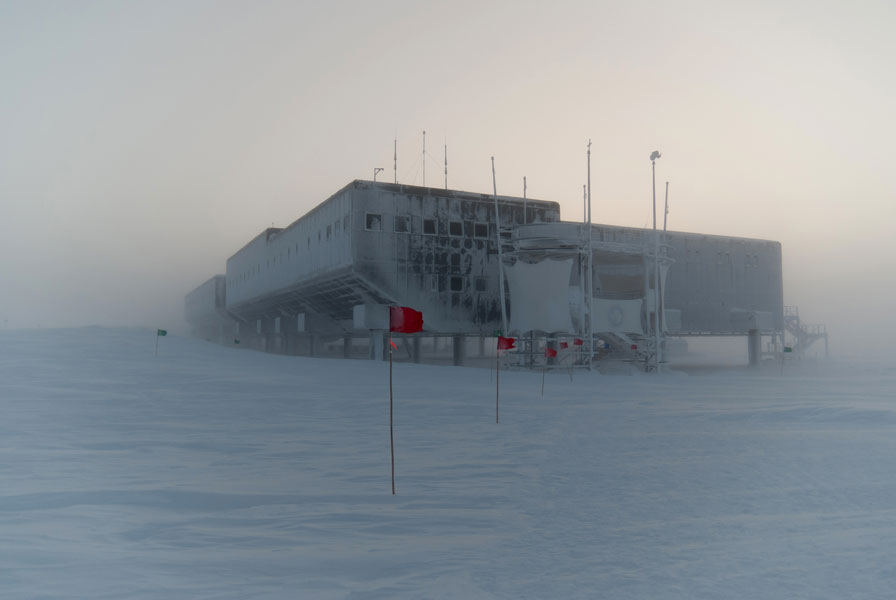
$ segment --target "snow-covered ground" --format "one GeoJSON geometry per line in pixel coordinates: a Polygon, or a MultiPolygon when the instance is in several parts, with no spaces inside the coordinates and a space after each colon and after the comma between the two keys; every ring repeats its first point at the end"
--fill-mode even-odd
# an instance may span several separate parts
{"type": "Polygon", "coordinates": [[[86,328],[0,332],[0,598],[892,598],[896,585],[896,372],[891,363],[801,362],[752,374],[743,368],[700,375],[616,376],[549,374],[543,398],[540,373],[502,372],[501,424],[494,423],[494,373],[488,370],[399,364],[395,368],[397,496],[390,494],[387,365],[373,362],[293,358],[236,350],[175,336],[160,339],[158,359],[154,357],[154,331],[86,328]]]}

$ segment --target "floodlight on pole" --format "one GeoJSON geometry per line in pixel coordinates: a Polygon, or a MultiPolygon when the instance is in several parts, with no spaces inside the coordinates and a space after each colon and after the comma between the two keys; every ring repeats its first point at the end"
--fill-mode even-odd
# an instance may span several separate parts
{"type": "Polygon", "coordinates": [[[376,182],[376,177],[378,173],[384,170],[384,168],[382,168],[376,167],[378,168],[374,168],[373,181],[376,182]]]}

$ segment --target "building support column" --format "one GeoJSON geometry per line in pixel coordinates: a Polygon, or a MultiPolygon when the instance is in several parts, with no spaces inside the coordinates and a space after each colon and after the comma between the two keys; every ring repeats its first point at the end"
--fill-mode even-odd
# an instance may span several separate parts
{"type": "Polygon", "coordinates": [[[237,323],[235,340],[239,340],[239,347],[253,349],[256,333],[256,325],[255,321],[246,322],[245,320],[237,323]]]}
{"type": "Polygon", "coordinates": [[[414,363],[421,363],[421,356],[422,338],[415,335],[412,339],[412,359],[414,363]]]}
{"type": "Polygon", "coordinates": [[[755,368],[759,367],[761,352],[761,335],[759,329],[750,329],[748,333],[748,349],[749,365],[755,368]]]}
{"type": "Polygon", "coordinates": [[[281,341],[281,353],[289,355],[299,355],[298,342],[297,316],[280,316],[280,325],[279,330],[281,341]]]}
{"type": "Polygon", "coordinates": [[[453,362],[454,366],[462,366],[464,363],[466,351],[465,347],[466,339],[464,335],[453,335],[453,362]]]}
{"type": "Polygon", "coordinates": [[[380,361],[385,359],[384,347],[385,341],[385,332],[382,330],[371,330],[369,337],[369,356],[370,360],[378,360],[380,361]]]}

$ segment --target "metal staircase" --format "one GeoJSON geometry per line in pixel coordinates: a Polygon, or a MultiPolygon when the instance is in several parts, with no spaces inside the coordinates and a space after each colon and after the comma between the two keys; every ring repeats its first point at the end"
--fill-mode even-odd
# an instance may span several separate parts
{"type": "Polygon", "coordinates": [[[825,352],[825,357],[828,358],[828,335],[825,324],[807,324],[802,322],[799,315],[798,307],[794,306],[784,306],[784,313],[785,337],[785,346],[789,335],[793,352],[798,356],[803,356],[812,344],[819,340],[824,340],[825,352]]]}

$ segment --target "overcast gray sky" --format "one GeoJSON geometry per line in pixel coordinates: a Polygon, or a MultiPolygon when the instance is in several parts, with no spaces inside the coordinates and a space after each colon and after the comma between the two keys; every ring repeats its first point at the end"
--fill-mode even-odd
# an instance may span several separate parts
{"type": "Polygon", "coordinates": [[[421,184],[421,130],[427,130],[427,184],[443,186],[442,151],[447,142],[450,188],[491,192],[490,156],[495,156],[499,193],[521,195],[525,175],[529,196],[560,202],[565,220],[581,218],[586,142],[591,138],[594,221],[642,227],[650,221],[650,152],[658,148],[657,182],[671,181],[670,229],[779,240],[784,249],[785,303],[799,305],[805,319],[829,323],[835,348],[888,347],[896,332],[890,312],[896,264],[896,185],[887,167],[894,133],[896,10],[891,2],[683,1],[678,2],[530,1],[230,2],[155,2],[0,1],[0,318],[7,327],[101,324],[181,327],[183,294],[224,268],[225,259],[266,226],[288,224],[354,178],[371,178],[374,166],[387,168],[380,178],[392,179],[393,138],[398,137],[398,181],[421,184]]]}

